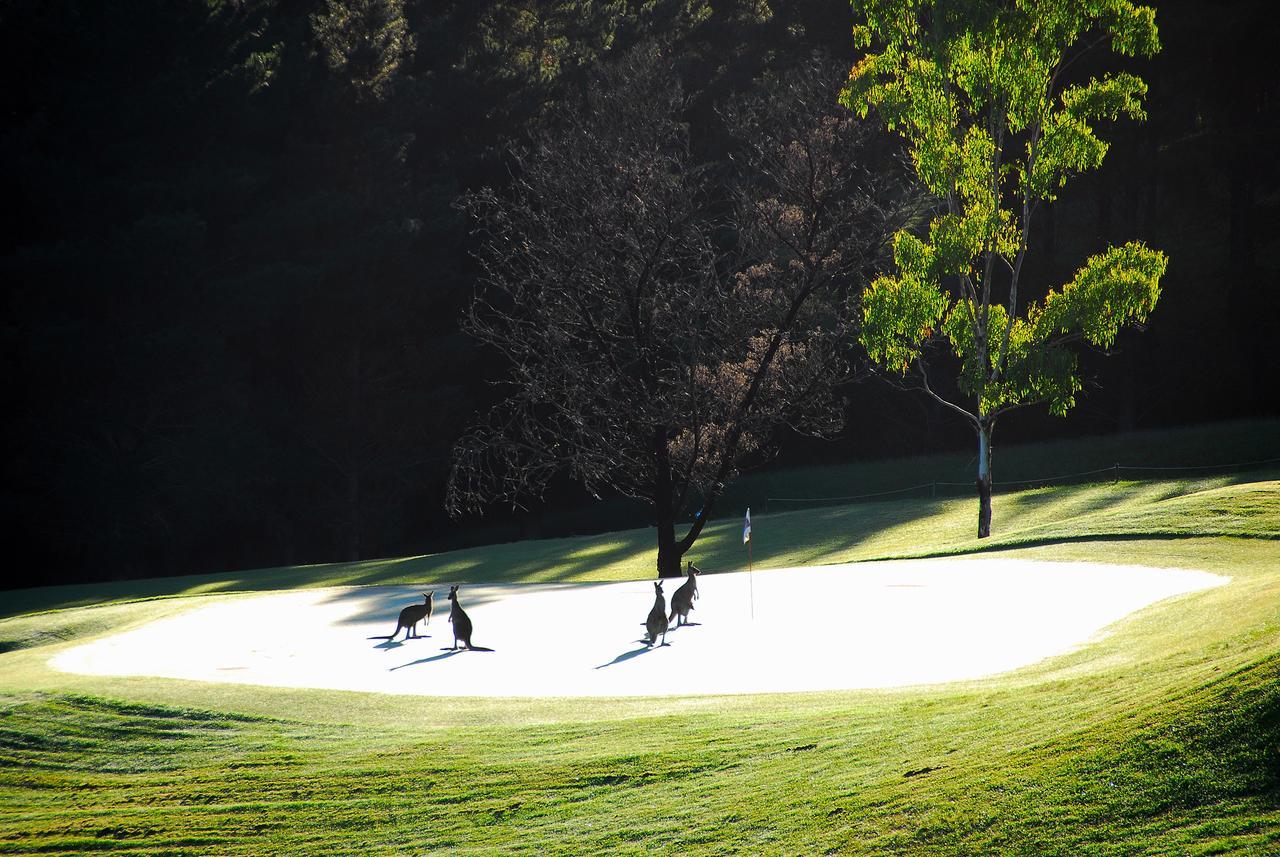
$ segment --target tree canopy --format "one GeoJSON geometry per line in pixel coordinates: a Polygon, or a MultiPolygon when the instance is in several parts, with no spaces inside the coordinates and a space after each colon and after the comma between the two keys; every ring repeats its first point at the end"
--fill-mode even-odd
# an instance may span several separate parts
{"type": "Polygon", "coordinates": [[[1122,0],[1082,3],[1071,0],[872,0],[858,4],[863,16],[854,30],[855,46],[870,51],[853,67],[841,99],[865,115],[873,109],[908,145],[917,176],[941,204],[923,237],[903,230],[894,238],[895,273],[876,278],[864,296],[862,340],[874,362],[897,375],[915,374],[924,390],[970,422],[979,436],[980,536],[990,533],[990,436],[998,417],[1011,410],[1040,403],[1059,416],[1071,409],[1081,385],[1073,341],[1110,348],[1123,326],[1144,323],[1159,297],[1167,257],[1136,240],[1088,258],[1072,279],[1036,300],[1022,281],[1036,209],[1053,201],[1072,177],[1100,166],[1109,146],[1097,133],[1100,123],[1144,119],[1145,82],[1125,71],[1073,81],[1070,67],[1089,50],[1107,43],[1116,54],[1150,56],[1160,48],[1153,10],[1122,0]],[[958,362],[959,403],[941,396],[930,382],[929,349],[944,345],[958,362]]]}
{"type": "MultiPolygon", "coordinates": [[[[503,390],[501,357],[458,330],[478,273],[464,213],[451,206],[460,193],[488,186],[502,195],[511,178],[503,152],[532,140],[544,116],[582,97],[584,80],[646,38],[666,41],[688,100],[689,143],[698,163],[720,159],[735,145],[713,107],[808,59],[813,48],[847,56],[851,9],[828,0],[624,0],[316,0],[141,0],[128,4],[11,0],[0,10],[0,91],[1,270],[6,298],[3,357],[11,389],[2,508],[33,560],[9,569],[12,584],[210,571],[446,550],[467,543],[630,527],[647,514],[641,504],[616,498],[593,504],[575,485],[553,484],[543,508],[451,521],[443,509],[453,441],[503,390]]],[[[1280,256],[1268,250],[1280,217],[1280,81],[1269,65],[1278,22],[1269,0],[1230,0],[1207,10],[1198,0],[1160,0],[1160,54],[1122,63],[1149,84],[1146,122],[1093,122],[1109,148],[1101,168],[1076,175],[1067,192],[1037,207],[1020,290],[1037,301],[1072,277],[1091,254],[1136,237],[1176,255],[1161,283],[1159,308],[1140,344],[1121,334],[1106,359],[1094,349],[1077,349],[1077,376],[1090,393],[1063,420],[1031,407],[1001,425],[1002,443],[1280,413],[1270,323],[1280,309],[1280,256]]],[[[791,464],[954,450],[969,441],[964,424],[928,396],[902,396],[878,383],[844,390],[847,431],[832,441],[780,431],[780,461],[791,464]]],[[[1068,83],[1112,72],[1111,51],[1093,50],[1067,68],[1068,83]]],[[[932,379],[939,394],[955,400],[957,369],[932,379]]],[[[924,354],[933,367],[951,346],[937,340],[924,354]]]]}
{"type": "Polygon", "coordinates": [[[658,573],[674,577],[740,462],[761,450],[779,424],[816,434],[830,433],[844,422],[835,387],[847,374],[843,348],[851,305],[911,205],[912,195],[894,176],[866,163],[869,129],[837,110],[832,66],[824,63],[785,75],[760,95],[735,99],[721,114],[738,145],[734,162],[700,163],[691,154],[682,88],[661,51],[646,47],[594,79],[582,104],[556,112],[552,126],[529,150],[511,153],[516,175],[508,196],[482,190],[465,203],[481,225],[482,291],[468,319],[468,330],[504,355],[510,367],[508,395],[457,448],[450,498],[455,507],[478,509],[488,502],[538,494],[557,473],[566,472],[592,492],[614,491],[650,504],[658,527],[658,573]],[[678,539],[675,524],[696,511],[692,526],[678,539]]]}

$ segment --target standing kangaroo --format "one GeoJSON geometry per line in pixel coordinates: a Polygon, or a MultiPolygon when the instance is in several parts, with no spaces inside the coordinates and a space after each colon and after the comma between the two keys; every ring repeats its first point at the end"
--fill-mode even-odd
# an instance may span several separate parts
{"type": "Polygon", "coordinates": [[[687,580],[673,594],[671,600],[671,611],[668,621],[677,620],[677,627],[687,624],[698,625],[688,621],[688,614],[693,608],[692,602],[698,598],[697,577],[701,571],[690,561],[687,568],[687,580]]]}
{"type": "Polygon", "coordinates": [[[471,639],[473,626],[469,617],[461,607],[457,599],[458,586],[453,584],[448,597],[451,603],[449,621],[453,626],[454,644],[451,650],[456,650],[461,640],[467,650],[492,652],[494,649],[472,645],[471,639]]]}
{"type": "Polygon", "coordinates": [[[658,640],[660,634],[662,638],[661,646],[665,646],[665,634],[668,629],[668,620],[666,610],[666,604],[661,581],[654,582],[655,590],[655,602],[646,620],[646,627],[648,635],[648,645],[651,649],[658,640]]]}
{"type": "Polygon", "coordinates": [[[434,590],[429,593],[423,593],[425,603],[411,605],[402,609],[399,615],[397,627],[392,635],[372,637],[368,639],[382,639],[393,640],[402,628],[406,630],[405,640],[418,636],[416,628],[418,622],[425,620],[428,626],[433,607],[434,590]]]}

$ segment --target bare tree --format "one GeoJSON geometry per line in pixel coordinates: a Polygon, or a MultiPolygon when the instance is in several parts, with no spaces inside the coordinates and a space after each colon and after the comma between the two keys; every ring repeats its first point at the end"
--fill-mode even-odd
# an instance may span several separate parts
{"type": "Polygon", "coordinates": [[[843,412],[834,387],[847,377],[848,301],[856,298],[909,208],[910,195],[864,163],[870,134],[836,103],[838,73],[823,75],[815,66],[772,84],[766,94],[737,101],[720,113],[739,145],[729,171],[697,163],[681,118],[687,104],[678,81],[657,49],[646,48],[597,75],[579,109],[561,111],[530,149],[512,153],[517,175],[507,196],[488,190],[468,196],[461,203],[479,223],[483,285],[465,321],[470,333],[501,351],[510,363],[510,395],[456,445],[448,500],[451,511],[477,510],[490,501],[538,496],[553,475],[566,471],[595,495],[608,490],[646,501],[654,508],[659,576],[679,576],[682,562],[744,458],[762,449],[780,423],[817,435],[840,428],[843,412]],[[677,537],[676,524],[700,507],[687,532],[677,537]]]}

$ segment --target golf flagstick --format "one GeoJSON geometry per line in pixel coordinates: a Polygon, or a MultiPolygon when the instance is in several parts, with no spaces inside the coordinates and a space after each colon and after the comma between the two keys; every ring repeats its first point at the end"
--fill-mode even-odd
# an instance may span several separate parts
{"type": "Polygon", "coordinates": [[[746,513],[743,534],[743,539],[748,548],[749,587],[750,613],[752,620],[754,620],[754,589],[751,536],[751,529],[750,510],[748,506],[746,513]]]}

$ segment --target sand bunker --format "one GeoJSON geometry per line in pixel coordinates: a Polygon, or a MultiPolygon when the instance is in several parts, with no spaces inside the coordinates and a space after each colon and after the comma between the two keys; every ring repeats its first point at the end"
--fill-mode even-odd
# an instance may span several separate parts
{"type": "MultiPolygon", "coordinates": [[[[1158,600],[1226,583],[1228,579],[1203,572],[1107,565],[986,559],[943,559],[859,564],[703,575],[692,619],[700,625],[671,630],[666,647],[648,649],[641,641],[654,594],[651,581],[604,584],[465,585],[462,604],[474,621],[474,644],[494,648],[494,653],[441,650],[453,644],[445,586],[436,586],[436,612],[423,638],[391,643],[367,638],[391,633],[401,606],[421,600],[419,586],[344,587],[235,598],[65,651],[50,661],[55,668],[75,673],[149,676],[249,684],[444,696],[638,696],[780,692],[893,687],[971,679],[1007,671],[1068,651],[1088,641],[1109,624],[1158,600]]],[[[665,583],[668,600],[679,582],[665,583]]]]}

